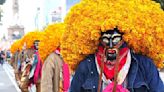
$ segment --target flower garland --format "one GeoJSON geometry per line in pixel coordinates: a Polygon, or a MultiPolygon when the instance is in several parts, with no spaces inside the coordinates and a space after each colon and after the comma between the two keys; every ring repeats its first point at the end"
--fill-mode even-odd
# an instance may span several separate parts
{"type": "Polygon", "coordinates": [[[67,15],[64,22],[66,23],[66,31],[64,36],[62,40],[61,48],[61,52],[65,61],[67,61],[72,70],[76,69],[76,68],[80,61],[84,59],[84,57],[88,55],[88,54],[92,54],[96,51],[101,31],[105,32],[104,31],[118,27],[119,30],[124,33],[123,39],[127,42],[130,47],[137,53],[141,53],[148,56],[153,59],[155,64],[160,68],[164,67],[163,60],[164,62],[164,48],[163,50],[164,42],[164,13],[159,4],[153,1],[149,0],[128,0],[130,1],[124,0],[82,0],[81,2],[73,6],[67,15]]]}
{"type": "Polygon", "coordinates": [[[56,50],[57,46],[58,48],[60,44],[60,40],[64,31],[64,23],[57,23],[55,24],[51,24],[46,27],[44,31],[44,35],[45,35],[44,39],[40,42],[39,47],[39,53],[41,58],[43,62],[41,63],[44,63],[44,61],[49,54],[56,50]]]}

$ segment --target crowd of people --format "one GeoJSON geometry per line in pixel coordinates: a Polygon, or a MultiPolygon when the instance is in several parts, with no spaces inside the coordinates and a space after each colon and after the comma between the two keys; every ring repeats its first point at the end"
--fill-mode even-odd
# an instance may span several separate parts
{"type": "Polygon", "coordinates": [[[10,61],[11,56],[10,51],[11,50],[1,50],[0,53],[0,64],[2,65],[6,62],[10,61]]]}
{"type": "MultiPolygon", "coordinates": [[[[22,92],[29,92],[29,88],[34,84],[36,87],[36,92],[164,92],[164,84],[160,78],[158,68],[160,69],[164,68],[164,42],[163,38],[164,34],[164,11],[161,9],[159,4],[154,1],[148,0],[131,0],[127,2],[127,0],[83,0],[72,7],[65,18],[64,22],[60,23],[49,24],[44,30],[30,32],[20,39],[13,43],[10,50],[12,54],[11,61],[11,65],[13,66],[16,80],[22,92]]],[[[6,55],[1,52],[2,57],[6,55]]]]}

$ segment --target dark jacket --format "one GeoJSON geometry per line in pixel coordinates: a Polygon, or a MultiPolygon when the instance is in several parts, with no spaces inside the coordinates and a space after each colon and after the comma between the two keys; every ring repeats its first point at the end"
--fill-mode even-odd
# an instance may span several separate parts
{"type": "Polygon", "coordinates": [[[5,55],[4,51],[1,51],[0,54],[0,60],[4,60],[5,56],[5,55]]]}
{"type": "MultiPolygon", "coordinates": [[[[131,92],[164,92],[164,85],[162,81],[159,76],[159,73],[157,69],[153,63],[151,59],[150,59],[145,56],[134,54],[132,54],[132,58],[131,65],[128,75],[127,79],[128,81],[127,87],[130,91],[131,92]]],[[[76,71],[72,81],[71,83],[71,87],[70,92],[97,92],[98,84],[98,79],[99,75],[96,68],[95,58],[94,55],[89,55],[85,60],[80,63],[76,71]]]]}

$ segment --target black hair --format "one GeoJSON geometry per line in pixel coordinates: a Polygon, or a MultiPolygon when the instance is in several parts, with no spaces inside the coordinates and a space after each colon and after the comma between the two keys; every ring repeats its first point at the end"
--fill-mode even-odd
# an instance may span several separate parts
{"type": "Polygon", "coordinates": [[[114,32],[116,32],[122,35],[123,35],[123,33],[119,31],[120,30],[116,27],[112,30],[108,30],[105,32],[101,32],[101,35],[105,34],[103,33],[110,34],[114,34],[114,32]]]}
{"type": "Polygon", "coordinates": [[[40,42],[40,40],[34,40],[34,45],[36,42],[40,42]]]}

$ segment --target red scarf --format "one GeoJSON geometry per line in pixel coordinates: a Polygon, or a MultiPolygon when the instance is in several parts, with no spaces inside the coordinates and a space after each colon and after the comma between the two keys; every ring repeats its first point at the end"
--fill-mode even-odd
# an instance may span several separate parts
{"type": "MultiPolygon", "coordinates": [[[[113,69],[109,70],[105,64],[104,65],[104,70],[103,68],[104,74],[105,75],[107,79],[113,79],[114,77],[114,76],[115,70],[114,72],[115,68],[115,65],[113,69]]],[[[101,55],[100,57],[101,53],[103,53],[104,48],[99,46],[98,48],[98,52],[96,53],[96,57],[99,67],[101,67],[101,55]]],[[[118,71],[120,71],[126,62],[127,54],[119,61],[118,71]]],[[[128,49],[126,46],[124,49],[123,47],[120,51],[120,56],[124,54],[124,51],[125,53],[128,49]]]]}
{"type": "Polygon", "coordinates": [[[41,60],[39,53],[39,52],[34,53],[37,55],[38,62],[37,63],[34,74],[34,83],[36,84],[38,81],[40,77],[41,79],[41,74],[42,76],[41,71],[42,67],[41,60]]]}

